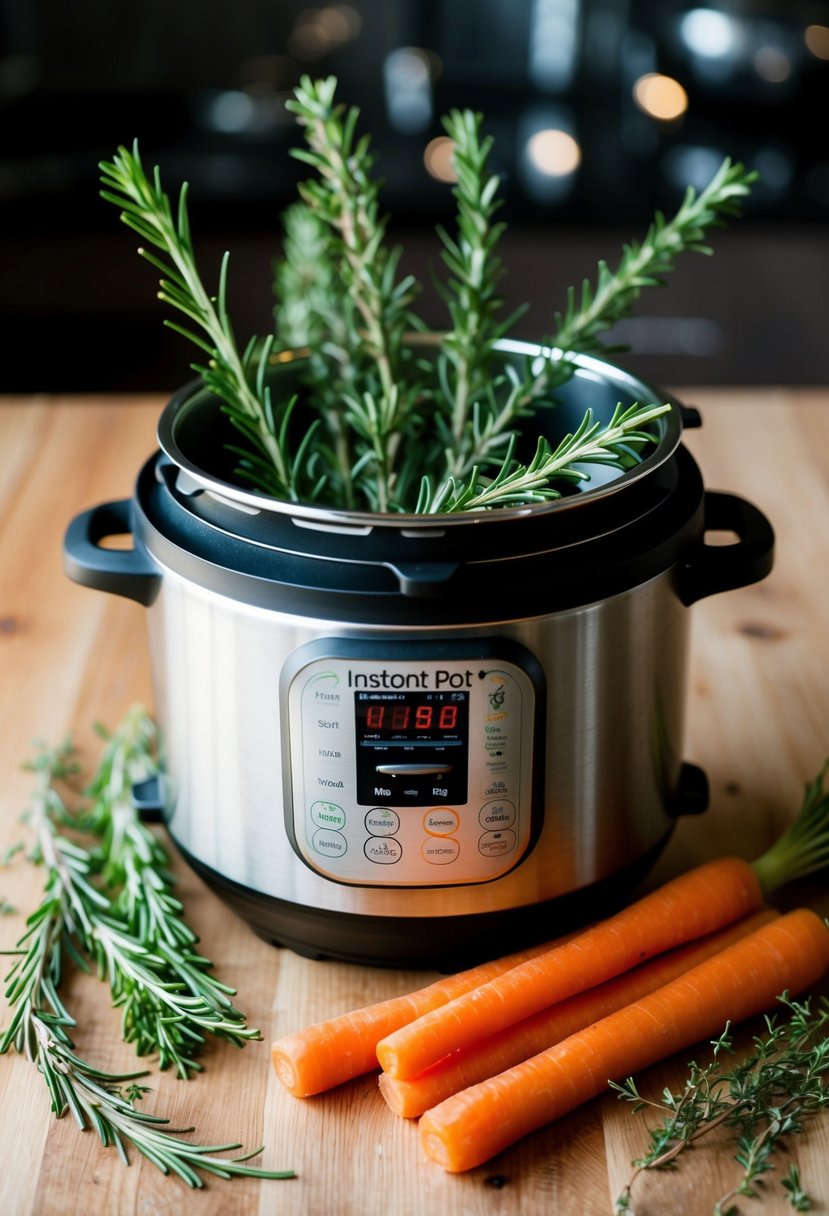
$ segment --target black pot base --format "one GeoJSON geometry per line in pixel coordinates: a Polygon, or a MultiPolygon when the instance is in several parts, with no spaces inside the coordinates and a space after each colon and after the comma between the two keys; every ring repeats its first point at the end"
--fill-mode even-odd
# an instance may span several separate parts
{"type": "Polygon", "coordinates": [[[257,892],[224,877],[195,858],[174,840],[183,859],[260,938],[307,958],[395,968],[419,968],[452,971],[556,937],[611,913],[631,899],[637,886],[657,860],[671,835],[670,830],[652,849],[607,879],[542,903],[495,912],[446,917],[381,917],[313,909],[257,892]]]}

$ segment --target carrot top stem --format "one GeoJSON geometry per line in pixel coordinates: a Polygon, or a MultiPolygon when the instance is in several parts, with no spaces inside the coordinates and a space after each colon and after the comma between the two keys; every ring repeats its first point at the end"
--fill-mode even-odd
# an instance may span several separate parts
{"type": "Polygon", "coordinates": [[[826,788],[826,779],[829,772],[829,757],[817,776],[805,785],[805,791],[801,809],[793,822],[759,859],[755,860],[752,865],[765,895],[788,883],[817,871],[829,865],[829,792],[826,788]]]}

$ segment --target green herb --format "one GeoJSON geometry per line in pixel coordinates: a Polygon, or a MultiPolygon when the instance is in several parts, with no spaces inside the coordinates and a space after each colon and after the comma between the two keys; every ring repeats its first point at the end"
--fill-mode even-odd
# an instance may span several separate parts
{"type": "Polygon", "coordinates": [[[195,330],[169,320],[164,322],[208,354],[208,365],[192,365],[223,403],[223,409],[254,449],[248,454],[249,472],[265,492],[292,500],[298,496],[296,461],[287,452],[286,437],[294,402],[288,401],[274,409],[266,379],[272,340],[250,343],[242,354],[238,349],[227,308],[228,254],[222,260],[217,295],[211,295],[205,288],[196,265],[187,206],[187,184],[180,189],[175,219],[168,195],[163,191],[157,167],[151,180],[144,172],[136,141],[131,151],[120,147],[112,162],[101,164],[102,197],[120,207],[122,221],[166,256],[166,261],[142,245],[137,252],[161,272],[159,298],[185,315],[199,328],[195,330]]]}
{"type": "Polygon", "coordinates": [[[266,1171],[244,1164],[261,1149],[234,1159],[215,1158],[212,1154],[238,1148],[238,1144],[202,1146],[180,1138],[184,1129],[165,1129],[167,1119],[137,1111],[133,1104],[145,1088],[133,1083],[146,1072],[110,1075],[77,1056],[68,1030],[75,1024],[59,993],[65,958],[87,972],[92,959],[111,988],[114,1004],[123,1007],[122,1032],[141,1054],[157,1050],[161,1069],[174,1064],[179,1077],[187,1078],[199,1068],[195,1057],[207,1031],[239,1045],[260,1035],[228,1001],[231,990],[205,973],[210,963],[194,952],[195,935],[181,919],[181,905],[170,896],[166,855],[126,802],[128,784],[151,769],[152,726],[143,711],[136,707],[107,741],[107,749],[91,789],[95,801],[85,813],[72,813],[56,787],[78,773],[69,742],[53,749],[40,748],[31,766],[36,783],[26,815],[35,836],[33,859],[44,865],[47,875],[41,904],[28,918],[7,977],[6,995],[12,1011],[11,1022],[0,1038],[0,1055],[14,1049],[34,1063],[49,1088],[52,1108],[58,1118],[70,1109],[80,1129],[93,1127],[105,1146],[114,1145],[126,1163],[128,1142],[166,1173],[175,1172],[191,1187],[203,1186],[198,1170],[222,1176],[290,1177],[289,1173],[266,1171]],[[97,845],[89,849],[74,838],[83,826],[97,834],[97,845]]]}
{"type": "MultiPolygon", "coordinates": [[[[504,363],[497,347],[518,314],[503,320],[498,285],[503,269],[496,249],[505,227],[497,221],[499,178],[488,169],[492,138],[482,134],[482,117],[468,110],[452,110],[443,121],[454,148],[456,231],[437,229],[448,279],[437,284],[450,314],[446,333],[429,334],[412,307],[420,288],[411,275],[399,276],[401,249],[389,245],[369,137],[357,134],[359,111],[335,102],[336,78],[302,79],[288,104],[307,144],[293,151],[316,175],[299,186],[300,201],[285,210],[283,256],[276,269],[276,333],[251,341],[242,356],[236,350],[226,302],[227,254],[215,302],[197,276],[183,186],[175,222],[157,171],[147,179],[136,149],[119,148],[113,161],[101,163],[103,197],[120,207],[124,219],[167,257],[141,251],[163,274],[160,296],[195,322],[198,330],[172,325],[208,353],[208,365],[197,369],[249,445],[234,448],[240,477],[270,496],[378,512],[446,513],[521,505],[560,496],[559,484],[585,479],[571,435],[553,451],[546,439],[528,443],[536,457],[522,464],[521,421],[555,404],[555,392],[574,372],[576,354],[604,351],[600,336],[630,311],[644,288],[662,284],[683,251],[709,252],[705,232],[737,214],[757,174],[727,160],[700,194],[689,188],[672,220],[657,214],[642,242],[626,245],[616,271],[600,261],[596,281],[571,290],[538,357],[504,363]],[[302,375],[303,411],[295,395],[274,404],[269,370],[279,354],[297,346],[309,349],[302,375]],[[434,358],[423,357],[423,336],[435,347],[434,358]]],[[[623,470],[642,459],[656,432],[642,429],[672,407],[647,403],[618,412],[602,427],[589,409],[576,433],[603,450],[602,461],[623,470]]]]}
{"type": "MultiPolygon", "coordinates": [[[[703,1066],[692,1061],[684,1087],[676,1093],[665,1089],[660,1102],[643,1098],[632,1078],[612,1087],[623,1098],[635,1103],[635,1109],[654,1108],[663,1116],[663,1123],[651,1132],[648,1153],[633,1163],[636,1169],[616,1204],[617,1213],[634,1213],[633,1188],[644,1172],[675,1167],[683,1152],[718,1127],[730,1130],[735,1143],[734,1159],[741,1172],[734,1186],[711,1205],[713,1216],[735,1216],[737,1198],[761,1198],[778,1156],[792,1135],[802,1131],[811,1117],[829,1105],[829,1036],[829,999],[794,1001],[785,993],[778,998],[787,1011],[785,1019],[776,1014],[765,1018],[765,1032],[753,1038],[753,1049],[728,1068],[722,1058],[734,1051],[729,1026],[713,1044],[713,1059],[703,1066]]],[[[811,1201],[801,1185],[798,1169],[792,1165],[781,1182],[793,1209],[808,1211],[811,1201]]]]}

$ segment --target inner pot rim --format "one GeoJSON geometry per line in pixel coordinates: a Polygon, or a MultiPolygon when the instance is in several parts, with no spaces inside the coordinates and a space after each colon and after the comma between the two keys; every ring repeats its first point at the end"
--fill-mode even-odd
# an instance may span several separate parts
{"type": "MultiPolygon", "coordinates": [[[[193,482],[192,491],[203,490],[250,511],[273,513],[325,527],[339,526],[368,530],[376,527],[412,530],[421,533],[455,527],[560,514],[620,492],[651,474],[673,455],[682,438],[682,416],[679,401],[623,368],[597,356],[581,354],[570,356],[577,369],[576,376],[614,384],[631,395],[632,401],[644,399],[669,404],[672,408],[649,424],[658,431],[652,451],[638,464],[614,478],[552,501],[519,507],[436,514],[384,513],[291,502],[248,489],[212,474],[187,456],[180,442],[180,433],[189,413],[216,397],[199,379],[188,382],[173,395],[163,410],[157,425],[157,443],[166,456],[193,482]]],[[[542,344],[504,338],[494,345],[495,352],[518,357],[542,356],[551,349],[542,344]]],[[[307,350],[281,352],[274,357],[274,367],[287,366],[306,357],[307,350]]],[[[410,343],[433,349],[440,343],[440,334],[422,334],[409,337],[410,343]]]]}

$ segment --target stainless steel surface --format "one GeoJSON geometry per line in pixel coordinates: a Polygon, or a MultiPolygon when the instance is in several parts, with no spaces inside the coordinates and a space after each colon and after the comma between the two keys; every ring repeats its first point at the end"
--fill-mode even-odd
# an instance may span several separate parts
{"type": "Polygon", "coordinates": [[[524,906],[566,894],[614,873],[656,845],[671,829],[665,800],[679,770],[682,749],[688,613],[677,600],[669,571],[628,592],[580,608],[543,617],[478,623],[473,626],[410,630],[349,627],[258,608],[209,592],[165,569],[160,596],[147,613],[158,715],[163,734],[166,764],[176,784],[171,791],[169,826],[173,837],[200,862],[252,890],[306,907],[369,915],[404,917],[460,915],[524,906]],[[281,669],[298,647],[321,638],[388,639],[506,638],[523,644],[542,665],[547,684],[544,824],[537,845],[509,875],[485,884],[439,888],[353,887],[329,881],[312,872],[293,851],[285,833],[279,683],[281,669]]]}

